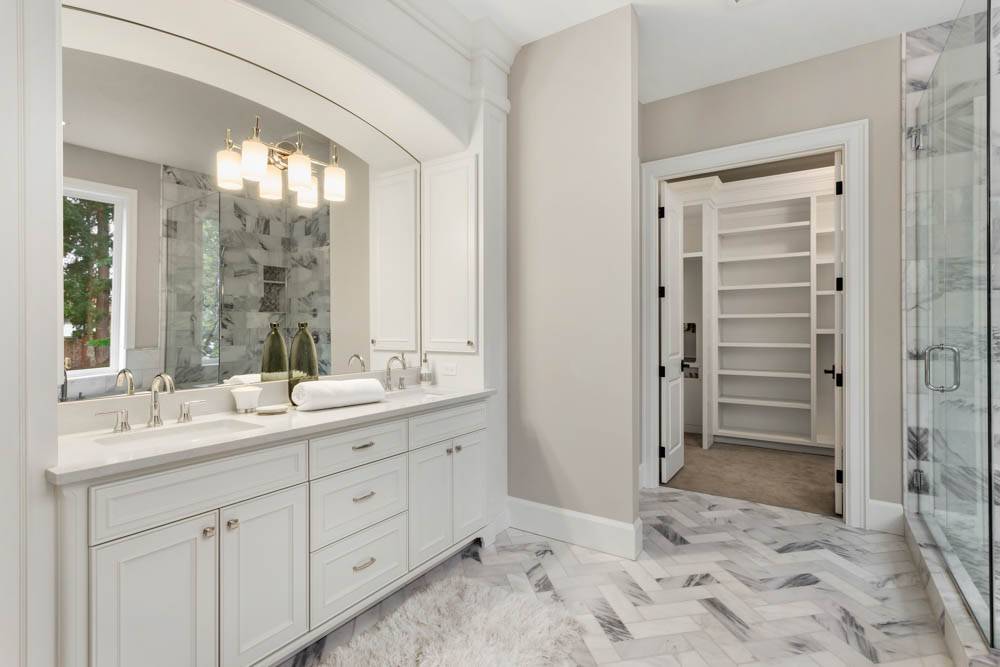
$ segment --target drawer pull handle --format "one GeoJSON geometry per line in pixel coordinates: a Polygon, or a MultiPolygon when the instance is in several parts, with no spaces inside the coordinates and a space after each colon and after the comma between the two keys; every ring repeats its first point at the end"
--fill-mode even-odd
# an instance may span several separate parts
{"type": "Polygon", "coordinates": [[[366,569],[375,563],[376,561],[375,557],[369,557],[367,560],[354,566],[353,567],[354,572],[359,572],[366,569]]]}
{"type": "Polygon", "coordinates": [[[230,530],[234,530],[239,527],[239,518],[234,518],[227,521],[227,528],[230,530]]]}
{"type": "Polygon", "coordinates": [[[215,535],[216,529],[214,526],[210,526],[204,528],[202,532],[203,537],[207,538],[211,538],[215,535]]]}
{"type": "Polygon", "coordinates": [[[352,450],[357,451],[366,449],[371,447],[375,445],[375,441],[370,441],[360,445],[356,445],[352,446],[352,450]]]}
{"type": "Polygon", "coordinates": [[[357,503],[365,501],[373,497],[377,493],[373,490],[370,491],[362,495],[354,497],[352,499],[354,503],[357,503]]]}

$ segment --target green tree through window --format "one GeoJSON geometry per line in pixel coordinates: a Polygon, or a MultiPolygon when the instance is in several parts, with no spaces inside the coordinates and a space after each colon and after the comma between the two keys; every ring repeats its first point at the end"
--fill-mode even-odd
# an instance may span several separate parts
{"type": "Polygon", "coordinates": [[[107,368],[110,364],[113,257],[114,228],[114,205],[66,195],[63,202],[64,294],[64,355],[69,358],[71,369],[107,368]]]}

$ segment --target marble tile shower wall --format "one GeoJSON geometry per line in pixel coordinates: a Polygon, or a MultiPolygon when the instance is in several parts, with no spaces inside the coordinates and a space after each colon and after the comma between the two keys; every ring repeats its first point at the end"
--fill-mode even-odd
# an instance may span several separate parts
{"type": "Polygon", "coordinates": [[[239,194],[219,191],[209,175],[164,165],[162,189],[167,257],[177,258],[165,263],[162,312],[167,312],[165,334],[168,367],[182,384],[216,382],[238,374],[259,372],[261,348],[271,321],[280,322],[287,337],[293,335],[297,322],[307,322],[316,342],[321,374],[330,373],[331,345],[330,253],[330,217],[328,204],[310,210],[298,208],[290,198],[277,203],[258,199],[252,184],[239,194]],[[218,367],[204,363],[201,344],[193,333],[199,330],[191,286],[202,286],[201,278],[188,269],[171,276],[174,261],[185,255],[198,264],[204,255],[200,246],[200,224],[215,200],[220,251],[221,309],[219,316],[218,367]],[[177,204],[202,201],[201,208],[177,204]]]}

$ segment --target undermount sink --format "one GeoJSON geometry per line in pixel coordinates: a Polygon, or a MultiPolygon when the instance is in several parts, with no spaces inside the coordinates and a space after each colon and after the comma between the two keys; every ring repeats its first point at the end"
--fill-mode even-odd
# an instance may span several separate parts
{"type": "Polygon", "coordinates": [[[263,428],[262,425],[234,419],[224,419],[174,426],[167,426],[155,428],[144,427],[133,431],[95,438],[95,442],[108,446],[177,440],[181,440],[189,444],[197,444],[229,435],[235,435],[249,431],[263,428]]]}

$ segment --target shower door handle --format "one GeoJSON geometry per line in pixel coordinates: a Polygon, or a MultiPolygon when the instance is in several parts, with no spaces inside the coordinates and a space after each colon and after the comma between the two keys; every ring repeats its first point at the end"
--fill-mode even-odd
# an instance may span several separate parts
{"type": "Polygon", "coordinates": [[[960,352],[957,347],[947,345],[940,344],[927,347],[924,351],[924,384],[929,390],[937,392],[951,392],[957,390],[961,383],[961,365],[960,352]],[[931,353],[936,350],[947,351],[952,353],[953,370],[953,383],[950,385],[933,385],[931,377],[931,353]]]}

